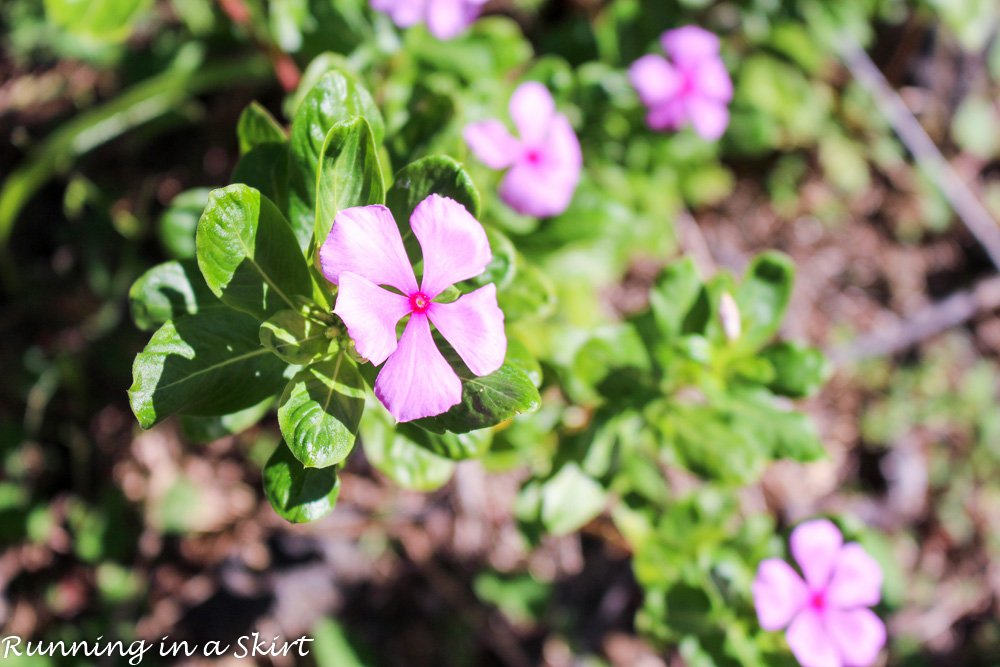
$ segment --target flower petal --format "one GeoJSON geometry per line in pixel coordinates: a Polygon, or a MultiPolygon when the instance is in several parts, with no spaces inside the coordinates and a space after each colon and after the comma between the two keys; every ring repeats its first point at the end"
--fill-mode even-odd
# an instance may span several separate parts
{"type": "Polygon", "coordinates": [[[833,523],[825,519],[806,521],[795,528],[790,536],[790,546],[791,552],[803,573],[810,588],[814,591],[826,590],[843,542],[842,534],[833,523]]]}
{"type": "Polygon", "coordinates": [[[387,291],[362,277],[350,272],[340,274],[340,284],[334,311],[344,322],[359,354],[376,366],[380,364],[397,348],[396,333],[397,323],[412,310],[409,298],[387,291]]]}
{"type": "Polygon", "coordinates": [[[848,543],[840,550],[827,591],[826,597],[829,603],[842,609],[875,605],[880,601],[883,578],[881,567],[858,543],[848,543]]]}
{"type": "Polygon", "coordinates": [[[374,388],[375,394],[397,421],[402,422],[441,414],[461,401],[462,391],[461,381],[434,343],[426,314],[413,313],[399,341],[396,351],[390,355],[378,376],[374,388]]]}
{"type": "Polygon", "coordinates": [[[792,622],[785,635],[788,644],[795,657],[803,667],[844,667],[838,650],[832,639],[827,632],[821,617],[815,610],[808,609],[801,612],[792,622]]]}
{"type": "Polygon", "coordinates": [[[489,243],[484,229],[465,207],[454,200],[433,193],[415,207],[410,219],[411,227],[421,246],[423,259],[422,293],[432,299],[449,286],[457,282],[480,275],[492,259],[489,243]]]}
{"type": "Polygon", "coordinates": [[[649,111],[646,121],[648,126],[655,131],[675,131],[680,128],[687,118],[687,114],[684,98],[678,98],[663,103],[654,107],[649,111]]]}
{"type": "Polygon", "coordinates": [[[336,214],[333,227],[320,250],[320,262],[323,273],[330,282],[338,285],[341,272],[352,272],[378,285],[389,285],[407,294],[411,294],[417,291],[416,279],[406,254],[398,228],[388,208],[379,205],[343,209],[336,214]]]}
{"type": "Polygon", "coordinates": [[[752,584],[752,592],[759,621],[762,628],[769,631],[779,630],[787,626],[792,619],[806,604],[808,596],[808,590],[805,583],[789,564],[782,560],[773,558],[762,561],[752,584]]]}
{"type": "Polygon", "coordinates": [[[664,103],[678,94],[682,88],[683,80],[681,76],[673,66],[662,56],[651,54],[643,57],[633,63],[629,70],[629,79],[644,105],[651,107],[664,103]]]}
{"type": "Polygon", "coordinates": [[[884,624],[876,614],[868,609],[863,608],[848,611],[837,609],[828,609],[824,615],[825,626],[830,637],[837,648],[844,664],[853,667],[867,667],[875,663],[886,642],[886,629],[884,624]]]}
{"type": "Polygon", "coordinates": [[[664,49],[674,63],[685,69],[704,59],[716,56],[719,52],[720,42],[718,36],[697,26],[690,25],[665,32],[661,38],[661,43],[664,49]]]}
{"type": "Polygon", "coordinates": [[[480,3],[476,3],[465,0],[429,0],[426,21],[428,31],[439,40],[449,40],[458,36],[473,24],[478,17],[481,9],[480,3]]]}
{"type": "Polygon", "coordinates": [[[500,120],[493,119],[467,125],[463,133],[464,138],[470,149],[484,164],[492,169],[503,169],[511,165],[522,153],[522,147],[520,141],[513,137],[500,120]]]}
{"type": "Polygon", "coordinates": [[[733,86],[731,78],[721,58],[711,58],[698,63],[691,76],[695,88],[701,96],[721,102],[729,102],[733,95],[733,86]]]}
{"type": "Polygon", "coordinates": [[[542,218],[555,216],[562,213],[568,208],[575,190],[575,183],[570,183],[556,179],[550,179],[544,171],[527,164],[517,164],[507,172],[500,184],[499,191],[502,200],[520,214],[542,218]]]}
{"type": "Polygon", "coordinates": [[[478,376],[488,375],[502,366],[506,353],[507,341],[504,329],[504,314],[497,305],[496,286],[490,283],[447,304],[433,303],[426,313],[429,319],[452,346],[472,372],[478,376]]]}
{"type": "Polygon", "coordinates": [[[555,110],[555,105],[552,95],[544,85],[535,81],[529,81],[520,85],[511,96],[509,103],[509,112],[524,144],[531,146],[540,146],[546,139],[555,110]]]}
{"type": "Polygon", "coordinates": [[[686,99],[687,112],[695,132],[705,139],[711,141],[717,140],[724,134],[729,122],[729,111],[725,104],[699,96],[692,96],[686,99]]]}
{"type": "Polygon", "coordinates": [[[396,25],[402,28],[412,27],[423,20],[425,11],[426,0],[371,0],[371,7],[376,11],[387,13],[396,25]]]}

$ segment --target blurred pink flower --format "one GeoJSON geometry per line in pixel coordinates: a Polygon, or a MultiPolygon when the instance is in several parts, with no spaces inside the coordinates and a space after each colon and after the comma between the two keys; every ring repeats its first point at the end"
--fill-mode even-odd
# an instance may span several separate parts
{"type": "Polygon", "coordinates": [[[320,263],[324,276],[339,287],[334,313],[343,320],[359,354],[376,366],[385,362],[376,380],[375,395],[399,422],[441,414],[461,401],[462,383],[433,341],[430,324],[449,342],[472,373],[481,376],[495,372],[504,362],[507,344],[503,312],[498,308],[495,284],[488,284],[447,304],[431,301],[452,284],[481,274],[493,257],[484,229],[461,203],[433,194],[416,206],[410,218],[410,226],[422,249],[423,263],[422,283],[419,288],[397,226],[388,208],[378,205],[350,208],[337,213],[333,227],[320,250],[320,263]],[[407,314],[411,317],[397,343],[396,326],[407,314]],[[387,291],[382,285],[392,287],[402,293],[387,291]]]}
{"type": "Polygon", "coordinates": [[[727,106],[733,95],[732,81],[719,54],[719,40],[717,36],[696,26],[686,26],[665,32],[661,38],[661,43],[670,60],[655,54],[646,55],[632,64],[628,75],[643,104],[649,108],[647,123],[650,128],[658,131],[677,130],[689,121],[698,134],[708,140],[716,140],[721,137],[729,123],[729,112],[727,106]]]}
{"type": "Polygon", "coordinates": [[[440,40],[449,40],[458,36],[474,23],[488,0],[371,0],[371,5],[374,10],[387,13],[397,26],[404,28],[411,27],[421,22],[425,22],[430,33],[440,40]]]}
{"type": "Polygon", "coordinates": [[[582,162],[580,144],[566,116],[556,112],[554,100],[546,87],[539,82],[527,82],[520,85],[509,100],[509,113],[520,135],[520,140],[511,135],[500,120],[492,119],[468,125],[464,131],[464,137],[471,150],[484,164],[493,169],[510,168],[500,184],[500,196],[511,208],[520,213],[537,217],[548,217],[560,214],[568,207],[579,181],[582,162]]]}
{"type": "Polygon", "coordinates": [[[857,543],[844,544],[840,531],[829,521],[820,519],[802,523],[791,533],[790,549],[805,577],[804,581],[784,560],[768,559],[761,562],[752,586],[754,601],[761,627],[769,632],[787,627],[786,638],[792,652],[803,667],[867,667],[875,662],[886,641],[886,629],[879,617],[867,608],[880,602],[883,574],[877,562],[857,543]]]}

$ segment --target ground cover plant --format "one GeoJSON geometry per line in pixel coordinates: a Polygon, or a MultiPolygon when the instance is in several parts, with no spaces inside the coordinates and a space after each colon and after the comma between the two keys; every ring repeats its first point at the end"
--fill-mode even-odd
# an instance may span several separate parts
{"type": "MultiPolygon", "coordinates": [[[[3,520],[3,635],[41,641],[186,639],[197,646],[260,635],[316,639],[305,664],[989,665],[996,660],[994,466],[997,204],[999,13],[986,3],[854,2],[518,2],[466,0],[164,0],[126,3],[11,0],[0,11],[7,82],[0,86],[0,120],[11,135],[0,193],[0,274],[10,302],[4,307],[3,520]]],[[[22,656],[24,663],[91,664],[87,657],[22,656]]],[[[287,655],[256,660],[294,665],[287,655]]]]}

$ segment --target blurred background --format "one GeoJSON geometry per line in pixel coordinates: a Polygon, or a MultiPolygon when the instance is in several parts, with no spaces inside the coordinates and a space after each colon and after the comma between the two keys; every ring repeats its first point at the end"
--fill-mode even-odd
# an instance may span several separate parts
{"type": "MultiPolygon", "coordinates": [[[[0,635],[69,640],[109,636],[231,641],[248,634],[316,637],[311,657],[298,662],[322,665],[688,665],[676,652],[659,653],[638,637],[633,618],[642,601],[624,543],[605,520],[528,550],[511,513],[523,470],[491,471],[490,460],[459,463],[450,482],[431,494],[403,490],[372,468],[359,449],[346,466],[337,510],[317,523],[292,527],[276,516],[261,493],[260,470],[279,438],[275,415],[236,437],[174,420],[143,433],[126,403],[132,360],[148,337],[129,320],[127,291],[136,278],[157,262],[191,253],[193,227],[210,188],[226,185],[239,155],[235,126],[241,110],[254,99],[282,119],[287,98],[316,57],[341,58],[363,73],[437,67],[454,78],[454,100],[475,76],[516,77],[533,52],[557,81],[565,67],[613,98],[627,66],[662,29],[694,22],[720,33],[736,87],[732,125],[717,148],[680,134],[667,145],[667,165],[639,156],[633,129],[578,92],[567,102],[586,148],[600,143],[605,161],[593,167],[577,199],[630,242],[613,241],[620,271],[596,277],[606,312],[628,312],[656,266],[684,251],[704,267],[742,268],[754,253],[773,247],[790,254],[800,269],[785,333],[825,348],[837,366],[833,381],[805,407],[818,423],[831,460],[809,465],[776,464],[746,496],[787,524],[822,513],[845,513],[874,528],[879,546],[899,567],[886,576],[891,665],[1000,665],[1000,414],[997,410],[1000,282],[990,253],[1000,235],[1000,7],[995,0],[610,0],[493,0],[487,22],[444,52],[430,39],[404,50],[395,29],[359,0],[95,0],[101,11],[78,12],[78,2],[5,0],[0,5],[0,370],[0,635]],[[915,120],[944,155],[916,159],[891,128],[915,120]],[[838,46],[823,32],[836,19],[859,40],[838,46]],[[961,220],[943,193],[951,191],[973,222],[961,220]]],[[[547,227],[543,242],[584,233],[596,224],[584,215],[547,227]]],[[[455,140],[456,129],[437,129],[438,144],[388,148],[409,157],[455,140]]],[[[85,659],[24,658],[4,664],[90,664],[85,659]]],[[[393,109],[393,87],[373,88],[378,102],[393,109]]],[[[296,664],[287,657],[260,659],[260,664],[296,664]]]]}

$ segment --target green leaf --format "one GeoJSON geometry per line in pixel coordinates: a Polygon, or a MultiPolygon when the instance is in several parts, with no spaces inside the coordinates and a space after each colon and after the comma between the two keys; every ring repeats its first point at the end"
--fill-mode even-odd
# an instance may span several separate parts
{"type": "Polygon", "coordinates": [[[492,255],[491,261],[487,266],[484,272],[478,276],[462,282],[457,285],[460,291],[467,293],[491,283],[496,284],[498,291],[504,290],[514,278],[518,269],[518,261],[516,249],[510,239],[498,230],[488,225],[484,225],[492,255]]]}
{"type": "Polygon", "coordinates": [[[543,379],[543,374],[541,366],[536,358],[518,338],[508,335],[507,340],[507,349],[505,361],[510,364],[522,370],[536,387],[540,387],[543,379]]]}
{"type": "Polygon", "coordinates": [[[342,462],[353,448],[364,407],[365,385],[355,363],[342,352],[336,358],[314,363],[296,374],[286,388],[280,402],[278,413],[279,425],[291,451],[302,464],[311,468],[324,468],[342,462]]]}
{"type": "Polygon", "coordinates": [[[237,126],[240,156],[246,155],[251,149],[264,144],[273,143],[284,144],[287,138],[284,130],[274,117],[262,106],[255,101],[244,109],[239,118],[237,126]]]}
{"type": "Polygon", "coordinates": [[[512,281],[502,290],[498,292],[498,304],[504,312],[506,321],[511,322],[529,317],[544,318],[553,312],[557,303],[557,299],[554,286],[548,276],[534,264],[528,264],[522,257],[518,256],[518,270],[512,281]]]}
{"type": "Polygon", "coordinates": [[[53,23],[77,35],[107,42],[114,42],[123,40],[127,37],[134,22],[138,20],[150,5],[153,0],[44,0],[46,13],[53,23]]]}
{"type": "Polygon", "coordinates": [[[183,436],[188,440],[197,444],[212,442],[221,438],[241,433],[257,423],[270,409],[275,403],[276,396],[272,396],[251,407],[231,414],[213,417],[197,417],[184,415],[180,417],[180,425],[183,436]]]}
{"type": "Polygon", "coordinates": [[[657,277],[649,294],[651,310],[659,332],[665,343],[670,344],[683,332],[685,319],[698,297],[703,284],[693,261],[689,256],[667,265],[657,277]]]}
{"type": "Polygon", "coordinates": [[[283,310],[276,313],[260,326],[260,343],[289,364],[298,365],[306,364],[321,356],[327,356],[336,352],[338,345],[335,339],[328,336],[331,324],[321,321],[308,313],[309,307],[297,310],[283,310]]]}
{"type": "Polygon", "coordinates": [[[403,423],[396,426],[396,431],[415,444],[436,455],[451,460],[463,460],[473,458],[479,458],[485,455],[492,441],[492,432],[484,431],[465,433],[435,433],[418,427],[413,423],[403,423]]]}
{"type": "MultiPolygon", "coordinates": [[[[419,445],[394,426],[385,409],[375,401],[376,405],[368,405],[360,427],[361,438],[367,460],[377,469],[397,484],[405,488],[420,491],[432,491],[442,486],[450,480],[455,470],[455,462],[435,454],[427,448],[419,445]]],[[[428,435],[424,430],[419,432],[428,435]]]]}
{"type": "Polygon", "coordinates": [[[291,129],[289,160],[289,205],[290,223],[303,250],[308,246],[313,233],[315,222],[317,179],[321,153],[330,129],[339,122],[360,116],[368,121],[376,144],[381,143],[384,133],[384,125],[381,115],[370,94],[360,84],[347,74],[334,70],[326,73],[304,98],[296,110],[291,129]]]}
{"type": "Polygon", "coordinates": [[[287,183],[288,163],[288,144],[267,143],[256,146],[240,158],[231,176],[232,183],[242,183],[260,191],[262,195],[269,199],[283,212],[287,211],[288,203],[288,187],[287,183]]]}
{"type": "Polygon", "coordinates": [[[460,378],[463,386],[462,401],[441,415],[415,420],[411,423],[438,434],[448,431],[455,433],[464,433],[497,425],[517,415],[532,412],[540,406],[540,397],[537,389],[525,371],[507,361],[495,372],[486,376],[475,376],[465,365],[451,346],[438,344],[440,349],[460,378]]]}
{"type": "Polygon", "coordinates": [[[214,416],[225,415],[251,407],[278,393],[285,382],[283,375],[286,365],[259,344],[258,323],[248,315],[229,310],[213,309],[167,322],[157,330],[143,351],[137,355],[133,367],[133,384],[129,390],[129,398],[132,409],[142,427],[148,429],[172,414],[187,414],[199,416],[214,416]]]}
{"type": "Polygon", "coordinates": [[[210,191],[204,187],[183,192],[174,197],[169,206],[159,218],[158,236],[162,245],[170,256],[176,259],[185,259],[194,258],[196,254],[195,238],[198,221],[208,202],[210,191]]]}
{"type": "Polygon", "coordinates": [[[550,533],[557,536],[568,534],[575,531],[600,514],[606,504],[606,495],[600,484],[583,472],[576,463],[570,462],[562,466],[557,474],[543,484],[541,490],[540,520],[550,533]]]}
{"type": "Polygon", "coordinates": [[[297,295],[308,296],[313,291],[307,265],[290,227],[273,203],[254,189],[241,184],[235,184],[213,192],[208,206],[199,223],[197,238],[198,264],[211,290],[226,304],[263,320],[279,310],[297,307],[292,298],[297,295]]]}
{"type": "Polygon", "coordinates": [[[129,305],[133,321],[139,329],[154,330],[167,321],[177,319],[186,314],[192,314],[212,309],[229,309],[209,289],[194,260],[183,260],[169,262],[155,266],[139,277],[129,290],[129,305]]]}
{"type": "Polygon", "coordinates": [[[793,398],[803,398],[816,394],[828,380],[833,370],[832,365],[823,353],[818,349],[793,342],[782,341],[764,348],[761,352],[761,358],[769,362],[774,370],[774,377],[768,385],[769,389],[777,394],[793,398]]]}
{"type": "Polygon", "coordinates": [[[740,342],[752,349],[756,349],[775,335],[781,326],[790,297],[794,279],[795,268],[793,262],[786,255],[776,252],[768,252],[756,257],[751,263],[747,270],[742,283],[736,291],[735,298],[741,314],[743,334],[740,342]]]}
{"type": "Polygon", "coordinates": [[[314,236],[317,247],[321,245],[331,230],[337,212],[347,208],[384,203],[385,197],[384,183],[373,134],[368,121],[361,117],[356,117],[338,123],[332,127],[327,135],[321,151],[317,178],[316,213],[314,236]]]}
{"type": "Polygon", "coordinates": [[[280,443],[266,464],[263,471],[263,484],[265,494],[276,513],[291,523],[301,523],[317,520],[332,511],[336,502],[340,486],[335,467],[319,468],[304,468],[284,443],[280,443]]]}
{"type": "Polygon", "coordinates": [[[461,204],[478,220],[480,213],[480,198],[471,178],[461,164],[451,158],[442,156],[433,156],[421,159],[405,167],[396,174],[394,183],[386,193],[386,205],[391,211],[403,238],[410,259],[415,263],[420,259],[419,245],[409,226],[410,216],[417,205],[433,193],[453,199],[461,204]]]}

